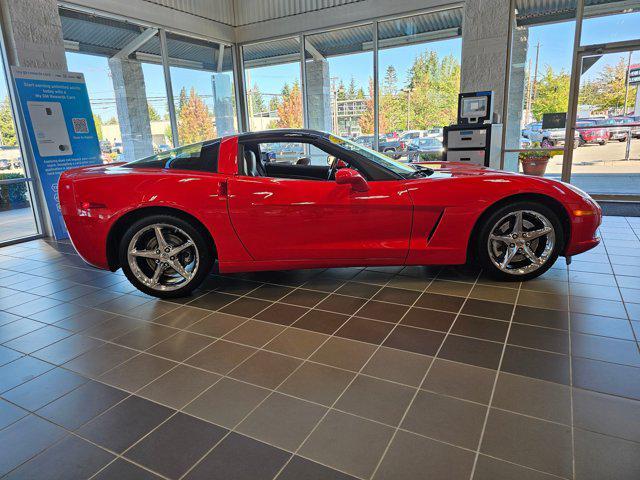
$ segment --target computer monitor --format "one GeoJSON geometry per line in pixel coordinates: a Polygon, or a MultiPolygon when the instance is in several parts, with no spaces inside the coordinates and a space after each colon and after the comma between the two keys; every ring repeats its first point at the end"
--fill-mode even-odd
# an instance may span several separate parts
{"type": "Polygon", "coordinates": [[[490,120],[491,114],[491,92],[474,92],[472,93],[461,93],[459,96],[459,107],[458,124],[464,124],[482,123],[486,120],[490,120]]]}

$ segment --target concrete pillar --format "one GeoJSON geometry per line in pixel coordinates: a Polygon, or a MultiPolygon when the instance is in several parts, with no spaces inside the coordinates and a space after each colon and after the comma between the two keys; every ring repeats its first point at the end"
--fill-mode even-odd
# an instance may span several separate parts
{"type": "Polygon", "coordinates": [[[484,91],[489,90],[493,91],[493,111],[502,114],[504,92],[505,70],[507,58],[509,23],[509,12],[510,4],[509,0],[466,0],[464,7],[464,20],[462,30],[461,92],[484,91]]]}
{"type": "Polygon", "coordinates": [[[125,161],[133,161],[153,154],[153,147],[145,85],[141,62],[128,59],[110,58],[109,63],[115,95],[118,118],[122,140],[125,161]]]}
{"type": "Polygon", "coordinates": [[[234,118],[233,112],[234,108],[233,104],[232,87],[233,81],[230,73],[214,73],[212,76],[212,87],[214,103],[214,108],[217,136],[223,136],[235,133],[234,118]]]}
{"type": "Polygon", "coordinates": [[[305,85],[307,94],[308,124],[308,128],[313,129],[327,131],[331,131],[332,127],[331,108],[331,93],[330,84],[329,65],[326,60],[311,60],[306,62],[306,81],[305,85]]]}
{"type": "Polygon", "coordinates": [[[0,0],[0,8],[2,15],[3,28],[7,46],[9,64],[26,67],[49,69],[67,71],[67,64],[65,54],[61,23],[58,11],[58,5],[56,0],[0,0]]]}
{"type": "MultiPolygon", "coordinates": [[[[521,127],[523,111],[525,104],[526,88],[526,66],[528,46],[528,28],[519,28],[514,31],[512,39],[511,62],[511,66],[509,92],[507,114],[504,124],[506,129],[505,145],[507,149],[515,149],[520,148],[521,127]]],[[[518,153],[505,153],[504,169],[510,171],[518,171],[518,153]]]]}

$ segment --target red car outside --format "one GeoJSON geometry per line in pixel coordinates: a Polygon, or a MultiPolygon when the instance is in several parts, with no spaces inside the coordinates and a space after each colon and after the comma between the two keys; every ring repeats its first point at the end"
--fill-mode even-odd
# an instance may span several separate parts
{"type": "Polygon", "coordinates": [[[578,120],[576,123],[576,129],[579,134],[578,141],[578,145],[593,144],[605,145],[609,139],[609,133],[607,128],[598,127],[596,121],[584,120],[578,120]]]}
{"type": "Polygon", "coordinates": [[[403,164],[354,142],[321,132],[306,130],[285,130],[241,134],[174,149],[131,163],[80,168],[67,171],[60,177],[59,190],[62,212],[74,246],[87,262],[101,269],[122,269],[131,282],[143,292],[160,297],[186,296],[204,280],[217,260],[219,272],[231,272],[307,268],[386,265],[462,264],[473,259],[497,279],[519,281],[533,278],[545,272],[560,255],[569,257],[593,248],[600,241],[595,235],[601,220],[601,209],[588,195],[572,186],[554,180],[520,175],[459,163],[403,164]],[[305,156],[289,163],[272,161],[271,145],[286,143],[303,144],[305,156]]]}

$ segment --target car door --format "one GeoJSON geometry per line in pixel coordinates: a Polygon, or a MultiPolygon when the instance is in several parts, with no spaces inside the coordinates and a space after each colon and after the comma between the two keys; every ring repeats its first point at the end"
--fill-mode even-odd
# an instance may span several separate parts
{"type": "Polygon", "coordinates": [[[401,180],[369,181],[367,192],[356,192],[348,185],[340,185],[332,180],[315,180],[242,175],[238,174],[228,180],[228,205],[230,217],[235,230],[245,247],[253,258],[259,261],[336,259],[371,260],[392,259],[402,263],[408,252],[412,218],[412,203],[401,180]]]}

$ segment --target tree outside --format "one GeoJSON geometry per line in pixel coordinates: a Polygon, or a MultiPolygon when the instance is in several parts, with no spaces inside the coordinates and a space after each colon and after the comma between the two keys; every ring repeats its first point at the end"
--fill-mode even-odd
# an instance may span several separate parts
{"type": "Polygon", "coordinates": [[[277,99],[276,111],[279,118],[269,124],[269,128],[302,128],[302,98],[299,84],[296,80],[290,88],[288,82],[282,89],[281,97],[277,99]]]}
{"type": "Polygon", "coordinates": [[[5,98],[0,105],[0,144],[6,146],[17,146],[17,139],[9,97],[5,97],[5,98]]]}
{"type": "Polygon", "coordinates": [[[193,86],[187,96],[185,87],[182,89],[180,95],[177,115],[178,119],[178,132],[181,144],[189,144],[212,138],[216,136],[212,117],[207,106],[202,99],[196,92],[193,86]]]}

